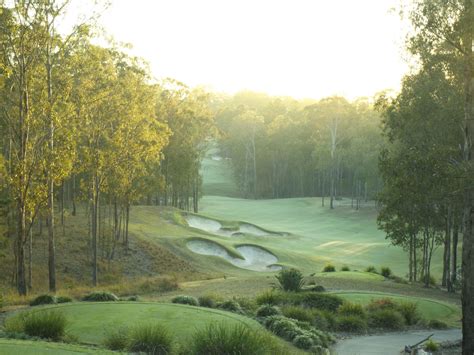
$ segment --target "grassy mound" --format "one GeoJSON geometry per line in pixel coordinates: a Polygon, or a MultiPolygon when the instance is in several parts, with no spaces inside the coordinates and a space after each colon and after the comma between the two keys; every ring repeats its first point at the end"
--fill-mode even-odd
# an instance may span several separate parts
{"type": "Polygon", "coordinates": [[[169,329],[173,329],[177,341],[184,341],[192,336],[195,329],[209,323],[224,322],[233,325],[243,324],[254,329],[261,329],[260,325],[251,319],[235,314],[219,310],[204,308],[200,308],[184,305],[155,303],[133,302],[103,302],[97,303],[83,303],[63,304],[55,306],[47,306],[34,312],[43,312],[53,309],[65,315],[70,322],[68,326],[68,333],[77,338],[81,343],[99,345],[103,343],[108,330],[123,327],[132,327],[138,323],[147,322],[158,322],[169,329]]]}

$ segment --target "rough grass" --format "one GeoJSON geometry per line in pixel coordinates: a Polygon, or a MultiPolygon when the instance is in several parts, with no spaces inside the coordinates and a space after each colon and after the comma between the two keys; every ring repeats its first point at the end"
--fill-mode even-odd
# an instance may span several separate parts
{"type": "Polygon", "coordinates": [[[0,354],[10,354],[33,355],[62,355],[85,354],[117,354],[114,352],[102,349],[98,349],[91,347],[68,344],[40,341],[30,341],[22,340],[4,339],[0,338],[0,354]]]}

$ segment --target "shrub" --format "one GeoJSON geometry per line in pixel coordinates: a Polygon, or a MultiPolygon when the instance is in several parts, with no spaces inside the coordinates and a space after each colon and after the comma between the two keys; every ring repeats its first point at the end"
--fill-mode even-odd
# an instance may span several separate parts
{"type": "Polygon", "coordinates": [[[300,302],[305,306],[311,308],[316,308],[330,311],[335,312],[339,306],[343,304],[343,300],[339,296],[327,294],[319,293],[306,293],[300,302]]]}
{"type": "Polygon", "coordinates": [[[97,291],[89,294],[83,297],[83,301],[99,302],[118,301],[119,299],[116,295],[110,292],[102,291],[97,291]]]}
{"type": "Polygon", "coordinates": [[[426,275],[422,278],[422,282],[425,284],[427,284],[431,286],[436,286],[437,282],[436,283],[436,278],[430,274],[429,279],[427,283],[426,281],[428,277],[428,275],[426,275]]]}
{"type": "Polygon", "coordinates": [[[425,350],[429,352],[434,352],[438,350],[439,349],[439,345],[434,341],[431,339],[430,339],[425,343],[424,348],[425,350]]]}
{"type": "Polygon", "coordinates": [[[448,327],[448,325],[444,322],[437,320],[432,319],[434,320],[428,320],[428,327],[434,329],[447,329],[448,327]]]}
{"type": "Polygon", "coordinates": [[[365,310],[362,306],[362,305],[349,302],[346,302],[339,306],[338,310],[337,310],[340,315],[347,316],[355,316],[360,317],[365,319],[367,316],[367,314],[365,310]]]}
{"type": "Polygon", "coordinates": [[[213,308],[216,307],[217,301],[218,300],[217,296],[212,295],[208,294],[210,295],[205,295],[198,297],[198,302],[201,307],[213,308]]]}
{"type": "Polygon", "coordinates": [[[130,330],[129,337],[128,350],[132,352],[142,352],[150,354],[162,355],[169,354],[172,350],[174,341],[172,336],[166,328],[159,324],[150,323],[148,324],[140,324],[134,327],[130,330]]]}
{"type": "Polygon", "coordinates": [[[310,288],[307,290],[314,292],[324,292],[326,291],[324,287],[321,285],[317,285],[315,286],[310,288]]]}
{"type": "Polygon", "coordinates": [[[191,296],[184,295],[180,295],[178,296],[177,296],[172,299],[172,303],[181,304],[185,304],[193,306],[199,306],[199,302],[198,301],[195,297],[191,296]]]}
{"type": "Polygon", "coordinates": [[[233,300],[228,300],[219,304],[219,309],[220,308],[227,311],[238,313],[242,313],[242,309],[240,305],[237,301],[233,300]]]}
{"type": "Polygon", "coordinates": [[[284,269],[280,271],[276,277],[279,283],[280,288],[286,291],[293,291],[295,292],[300,291],[304,284],[304,278],[301,272],[296,269],[293,268],[289,269],[284,269]]]}
{"type": "Polygon", "coordinates": [[[374,266],[370,266],[366,268],[365,271],[365,272],[376,273],[377,275],[377,271],[375,267],[374,266]]]}
{"type": "Polygon", "coordinates": [[[231,326],[224,323],[220,324],[211,324],[204,328],[199,330],[193,335],[190,347],[187,349],[186,354],[199,355],[250,354],[249,355],[281,353],[279,346],[273,338],[266,333],[252,329],[244,325],[231,326]]]}
{"type": "Polygon", "coordinates": [[[335,272],[336,270],[334,266],[335,265],[330,264],[326,264],[323,269],[322,271],[325,272],[335,272]]]}
{"type": "Polygon", "coordinates": [[[38,296],[30,302],[30,306],[34,306],[48,304],[54,304],[56,303],[56,299],[55,296],[54,296],[46,294],[38,296]]]}
{"type": "Polygon", "coordinates": [[[324,311],[316,310],[312,310],[312,314],[313,318],[311,322],[314,327],[318,329],[326,331],[327,330],[331,329],[331,325],[332,323],[335,327],[336,321],[335,317],[333,313],[327,312],[333,320],[329,321],[328,322],[328,318],[325,314],[324,311]]]}
{"type": "Polygon", "coordinates": [[[126,301],[129,301],[134,302],[139,301],[139,296],[137,295],[133,295],[128,297],[127,296],[126,301]]]}
{"type": "MultiPolygon", "coordinates": [[[[327,325],[327,330],[336,330],[337,328],[337,319],[334,313],[333,313],[329,311],[322,310],[321,313],[321,314],[324,318],[325,321],[327,325]]],[[[323,329],[325,328],[320,328],[323,329]]]]}
{"type": "Polygon", "coordinates": [[[294,321],[290,319],[285,317],[281,317],[281,318],[274,320],[268,328],[275,334],[290,341],[296,336],[302,333],[301,329],[294,321]]]}
{"type": "Polygon", "coordinates": [[[239,297],[234,297],[234,299],[240,306],[243,312],[245,313],[253,316],[258,308],[259,307],[253,298],[239,297]]]}
{"type": "Polygon", "coordinates": [[[69,303],[73,301],[73,299],[67,296],[59,296],[56,298],[56,302],[59,303],[69,303]]]}
{"type": "Polygon", "coordinates": [[[391,309],[384,309],[378,310],[370,313],[369,318],[369,323],[370,327],[376,328],[380,328],[396,330],[402,329],[404,326],[404,319],[402,315],[398,311],[391,309]]]}
{"type": "Polygon", "coordinates": [[[33,312],[25,316],[24,321],[24,330],[25,334],[42,338],[54,340],[58,340],[62,338],[65,334],[65,330],[67,323],[65,316],[61,313],[56,311],[42,311],[38,312],[33,312]]]}
{"type": "Polygon", "coordinates": [[[267,290],[262,293],[255,298],[256,303],[259,305],[267,304],[276,305],[280,303],[281,299],[281,294],[278,292],[271,290],[267,290]]]}
{"type": "Polygon", "coordinates": [[[301,349],[305,349],[305,350],[309,349],[314,345],[313,341],[311,337],[307,335],[297,335],[293,340],[293,344],[297,347],[301,349]]]}
{"type": "Polygon", "coordinates": [[[258,308],[256,314],[257,317],[266,317],[276,315],[281,315],[281,310],[276,306],[269,305],[267,304],[268,305],[263,305],[258,308]]]}
{"type": "Polygon", "coordinates": [[[339,317],[337,321],[337,329],[340,331],[346,332],[361,333],[365,333],[367,329],[367,321],[363,318],[360,317],[356,315],[345,315],[340,317],[339,317]]]}
{"type": "Polygon", "coordinates": [[[284,316],[290,318],[306,322],[312,322],[313,320],[312,312],[299,306],[286,306],[282,308],[282,312],[284,316]]]}
{"type": "Polygon", "coordinates": [[[402,315],[404,317],[406,325],[413,325],[417,323],[420,319],[420,313],[419,315],[417,304],[412,302],[403,302],[398,305],[398,310],[402,315]]]}
{"type": "Polygon", "coordinates": [[[346,272],[346,271],[350,271],[350,268],[347,266],[343,266],[341,269],[341,271],[346,272]]]}
{"type": "Polygon", "coordinates": [[[380,274],[386,278],[389,278],[392,274],[392,272],[390,268],[388,267],[381,267],[381,271],[380,274]]]}
{"type": "Polygon", "coordinates": [[[104,346],[108,349],[115,351],[122,351],[127,349],[129,333],[128,329],[124,327],[119,327],[121,328],[111,330],[106,332],[103,342],[104,346]]]}

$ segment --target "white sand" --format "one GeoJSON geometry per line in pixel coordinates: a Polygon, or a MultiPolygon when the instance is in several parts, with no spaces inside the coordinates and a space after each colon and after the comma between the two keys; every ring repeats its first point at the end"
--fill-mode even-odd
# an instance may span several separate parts
{"type": "Polygon", "coordinates": [[[257,271],[277,271],[281,269],[281,267],[277,265],[272,265],[279,261],[275,256],[261,248],[254,246],[240,246],[236,248],[245,259],[236,258],[230,255],[225,248],[211,241],[199,240],[192,240],[187,243],[187,247],[194,252],[203,255],[209,255],[221,257],[223,258],[235,266],[245,269],[257,271]]]}

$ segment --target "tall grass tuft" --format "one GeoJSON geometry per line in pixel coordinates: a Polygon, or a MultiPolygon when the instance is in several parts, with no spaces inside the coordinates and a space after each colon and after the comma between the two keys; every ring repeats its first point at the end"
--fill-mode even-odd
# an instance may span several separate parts
{"type": "Polygon", "coordinates": [[[129,332],[128,328],[124,327],[115,328],[107,331],[105,333],[103,344],[106,348],[115,351],[122,351],[127,349],[128,343],[129,332]]]}
{"type": "Polygon", "coordinates": [[[267,355],[281,353],[279,346],[271,336],[261,331],[257,331],[244,325],[231,326],[224,323],[217,324],[213,323],[204,328],[197,331],[193,336],[192,341],[187,353],[193,355],[235,355],[239,354],[252,355],[267,355]]]}
{"type": "Polygon", "coordinates": [[[67,324],[67,320],[63,313],[56,311],[42,311],[38,312],[32,312],[24,317],[24,333],[30,336],[34,336],[47,339],[55,340],[59,340],[64,337],[67,324]]]}
{"type": "Polygon", "coordinates": [[[301,272],[296,269],[293,268],[289,269],[284,269],[280,271],[276,277],[279,283],[279,287],[285,291],[291,291],[296,292],[301,290],[304,285],[304,278],[301,272]]]}
{"type": "Polygon", "coordinates": [[[141,324],[134,327],[130,330],[129,336],[128,351],[136,353],[144,353],[156,355],[166,355],[172,352],[174,344],[174,339],[170,332],[164,327],[158,324],[154,324],[152,323],[148,324],[141,324]]]}

